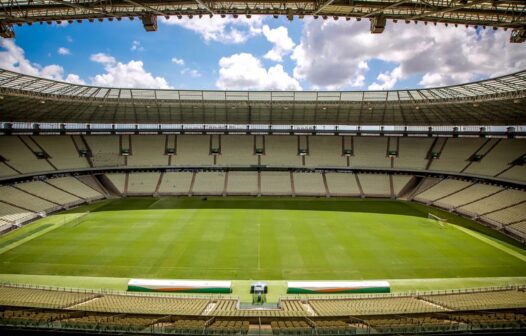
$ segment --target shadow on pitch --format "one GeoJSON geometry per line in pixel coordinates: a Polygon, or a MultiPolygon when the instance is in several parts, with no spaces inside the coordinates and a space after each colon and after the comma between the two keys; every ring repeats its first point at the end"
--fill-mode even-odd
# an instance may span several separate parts
{"type": "MultiPolygon", "coordinates": [[[[107,204],[96,209],[90,212],[134,210],[181,209],[236,209],[241,210],[245,209],[274,210],[329,211],[348,212],[377,213],[384,214],[395,214],[422,217],[427,217],[427,213],[424,213],[400,201],[374,199],[326,198],[303,198],[281,197],[213,197],[196,196],[192,197],[162,197],[158,198],[150,197],[131,197],[113,200],[107,204]]],[[[80,208],[77,211],[82,212],[80,208]]]]}

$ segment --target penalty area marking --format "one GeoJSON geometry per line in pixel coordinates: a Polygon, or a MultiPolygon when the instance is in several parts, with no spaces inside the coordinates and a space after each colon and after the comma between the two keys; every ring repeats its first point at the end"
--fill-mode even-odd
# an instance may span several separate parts
{"type": "Polygon", "coordinates": [[[475,238],[496,248],[525,262],[526,262],[526,255],[524,255],[488,238],[483,235],[473,231],[457,225],[451,225],[451,227],[453,227],[475,238]]]}
{"type": "Polygon", "coordinates": [[[148,206],[148,209],[152,209],[153,206],[162,200],[162,198],[160,198],[158,199],[152,203],[148,206]]]}

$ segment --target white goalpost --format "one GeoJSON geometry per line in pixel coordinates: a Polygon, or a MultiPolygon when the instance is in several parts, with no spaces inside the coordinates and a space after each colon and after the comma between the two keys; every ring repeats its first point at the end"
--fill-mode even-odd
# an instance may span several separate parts
{"type": "Polygon", "coordinates": [[[443,218],[441,218],[431,213],[428,213],[428,219],[430,219],[436,221],[441,227],[445,227],[447,223],[448,220],[443,218]]]}

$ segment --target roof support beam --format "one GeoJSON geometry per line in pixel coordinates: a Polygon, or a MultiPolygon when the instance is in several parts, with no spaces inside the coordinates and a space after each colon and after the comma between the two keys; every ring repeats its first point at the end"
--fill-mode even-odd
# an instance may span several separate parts
{"type": "Polygon", "coordinates": [[[318,6],[318,8],[314,11],[313,15],[317,15],[318,14],[327,7],[332,4],[335,0],[329,0],[324,3],[318,6]]]}
{"type": "Polygon", "coordinates": [[[210,6],[206,5],[202,0],[195,0],[200,6],[207,10],[210,14],[214,15],[214,13],[210,6]]]}
{"type": "Polygon", "coordinates": [[[398,6],[411,1],[412,0],[401,0],[397,2],[390,5],[373,11],[369,13],[367,13],[361,16],[363,18],[365,18],[376,15],[377,14],[383,13],[385,10],[397,7],[398,6]]]}
{"type": "MultiPolygon", "coordinates": [[[[82,6],[72,2],[68,2],[61,0],[50,0],[51,2],[60,4],[77,9],[90,11],[96,13],[105,15],[109,14],[106,11],[88,7],[82,6]]],[[[45,1],[39,1],[44,4],[45,4],[45,1]]]]}
{"type": "Polygon", "coordinates": [[[141,7],[149,11],[158,15],[165,16],[167,15],[165,13],[147,5],[136,2],[132,0],[123,0],[128,3],[129,3],[138,7],[141,7]]]}
{"type": "Polygon", "coordinates": [[[413,16],[407,19],[408,20],[412,20],[419,19],[426,16],[431,15],[441,14],[455,11],[461,9],[473,6],[481,3],[488,2],[488,0],[472,0],[472,1],[468,3],[446,8],[438,9],[420,13],[420,14],[413,16]]]}

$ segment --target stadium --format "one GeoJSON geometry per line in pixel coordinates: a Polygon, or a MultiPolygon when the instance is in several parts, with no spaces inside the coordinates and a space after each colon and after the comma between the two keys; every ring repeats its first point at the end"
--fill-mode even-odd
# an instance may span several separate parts
{"type": "MultiPolygon", "coordinates": [[[[526,70],[458,85],[400,90],[352,91],[282,91],[141,89],[75,84],[0,68],[0,331],[12,334],[36,334],[317,335],[382,334],[386,335],[523,334],[526,329],[526,100],[526,70]]],[[[371,18],[371,32],[382,32],[386,19],[481,25],[512,29],[512,43],[524,38],[524,5],[509,0],[489,8],[484,1],[455,2],[437,9],[414,7],[413,1],[384,2],[362,1],[355,5],[340,1],[294,3],[280,9],[256,3],[193,2],[186,4],[116,1],[102,9],[87,2],[19,2],[0,18],[1,37],[14,37],[13,26],[48,21],[139,17],[147,30],[157,30],[156,16],[199,15],[309,15],[371,18]]]]}

